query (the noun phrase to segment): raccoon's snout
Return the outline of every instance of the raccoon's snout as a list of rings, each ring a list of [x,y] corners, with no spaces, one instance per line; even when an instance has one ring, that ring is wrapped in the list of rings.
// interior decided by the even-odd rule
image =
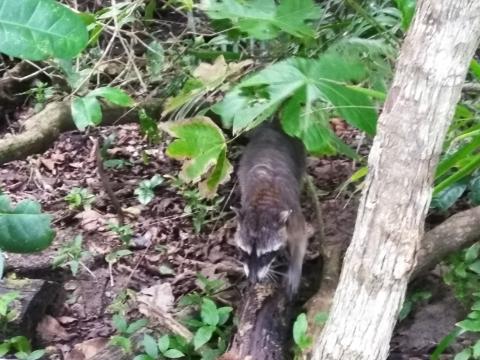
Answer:
[[[250,255],[243,258],[244,271],[247,277],[251,283],[255,283],[264,280],[267,276],[270,270],[271,265],[274,261],[277,255],[277,252],[269,252],[257,257],[255,254]]]
[[[252,271],[247,264],[244,264],[244,270],[246,275],[248,279],[251,283],[255,283],[260,282],[265,279],[269,271],[270,265],[264,266],[260,268],[254,268]]]

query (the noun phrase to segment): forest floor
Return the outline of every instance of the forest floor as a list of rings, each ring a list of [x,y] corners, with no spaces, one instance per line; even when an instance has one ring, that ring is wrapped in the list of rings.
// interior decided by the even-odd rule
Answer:
[[[65,299],[62,306],[51,309],[48,318],[41,323],[38,332],[40,344],[56,347],[68,359],[78,359],[70,354],[74,345],[96,338],[95,347],[114,333],[110,318],[116,309],[113,305],[122,306],[118,297],[128,289],[144,293],[157,284],[168,284],[175,299],[199,289],[197,274],[201,273],[208,278],[222,280],[225,290],[218,293],[218,299],[237,308],[246,284],[232,241],[235,222],[229,205],[238,205],[238,191],[235,187],[235,177],[220,189],[221,202],[204,208],[193,205],[192,212],[202,212],[193,216],[184,210],[189,203],[184,194],[189,190],[176,188],[171,180],[179,171],[179,164],[164,155],[167,138],[158,145],[149,144],[140,134],[137,124],[105,127],[92,131],[88,135],[75,131],[64,133],[45,154],[31,156],[23,161],[16,161],[0,166],[0,177],[3,191],[16,201],[31,197],[41,202],[43,210],[53,215],[53,222],[57,235],[55,242],[48,250],[36,255],[8,255],[7,268],[23,276],[62,281]],[[421,304],[417,304],[408,318],[400,324],[392,341],[392,359],[427,359],[429,353],[462,315],[462,309],[438,276],[431,275],[419,281],[417,288],[431,290],[434,296]],[[319,197],[326,223],[326,234],[328,241],[339,241],[347,245],[354,227],[357,196],[337,189],[354,173],[352,161],[340,158],[309,158],[308,171],[321,193]],[[109,224],[116,221],[116,214],[97,174],[93,140],[98,131],[105,136],[115,134],[115,140],[107,151],[111,158],[123,160],[123,168],[107,170],[112,187],[126,214],[125,224],[132,227],[131,246],[125,247],[118,235],[110,230]],[[83,247],[95,261],[84,260],[90,271],[80,267],[78,276],[72,276],[68,269],[52,270],[51,264],[58,251],[79,234],[83,236]],[[318,244],[310,243],[305,270],[301,302],[315,291],[319,265]],[[133,192],[141,181],[149,179],[160,174],[165,180],[155,191],[155,198],[147,205],[141,205]],[[90,209],[70,209],[65,197],[74,187],[87,188],[95,197]],[[132,252],[111,266],[105,261],[105,256],[117,250],[127,248]],[[123,303],[132,318],[140,316],[131,300]],[[345,134],[351,144],[359,141],[355,133],[347,130]],[[304,198],[305,214],[313,214],[310,203]],[[232,149],[234,163],[241,150],[240,144]],[[195,230],[192,219],[199,215],[200,233]]]

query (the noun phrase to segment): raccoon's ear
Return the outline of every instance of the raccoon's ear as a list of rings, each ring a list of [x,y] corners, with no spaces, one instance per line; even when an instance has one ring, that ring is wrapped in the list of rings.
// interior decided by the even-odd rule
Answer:
[[[230,209],[235,213],[237,220],[241,221],[243,218],[243,214],[241,210],[242,209],[236,208],[238,207],[231,206]]]
[[[292,211],[290,208],[289,210],[285,210],[281,211],[279,216],[279,220],[281,224],[286,224],[287,221],[292,212]]]

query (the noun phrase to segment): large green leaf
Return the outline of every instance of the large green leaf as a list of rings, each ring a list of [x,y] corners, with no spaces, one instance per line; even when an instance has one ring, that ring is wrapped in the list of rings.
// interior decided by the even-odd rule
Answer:
[[[88,95],[89,96],[97,97],[101,97],[106,99],[112,103],[119,106],[126,107],[133,106],[135,103],[133,99],[126,93],[122,90],[117,88],[109,87],[101,87],[91,91]]]
[[[168,156],[180,160],[184,160],[184,164],[179,175],[181,179],[187,182],[199,182],[203,178],[204,182],[200,189],[204,196],[208,196],[216,192],[217,186],[228,180],[232,167],[230,163],[226,158],[226,142],[222,131],[212,120],[206,117],[195,117],[195,118],[174,122],[163,123],[162,126],[170,135],[176,138],[168,147],[166,152]]]
[[[375,133],[377,115],[373,104],[365,94],[348,87],[353,82],[359,82],[368,75],[360,61],[353,59],[345,59],[337,54],[331,53],[323,56],[319,59],[309,59],[293,58],[271,65],[243,81],[225,96],[224,100],[213,107],[214,111],[220,115],[225,126],[233,128],[234,134],[250,129],[274,113],[283,103],[282,125],[286,132],[303,140],[308,150],[313,153],[330,153],[338,150],[354,157],[353,152],[335,136],[329,125],[327,120],[332,108],[349,123],[371,135]]]
[[[211,300],[207,298],[204,298],[202,303],[201,310],[201,316],[203,323],[209,325],[214,326],[218,325],[219,321],[219,318],[218,309],[215,303]]]
[[[464,182],[459,182],[452,185],[433,195],[431,203],[431,207],[443,210],[447,210],[449,208],[462,196],[468,186]]]
[[[315,33],[313,28],[306,23],[310,20],[318,19],[321,15],[319,7],[311,0],[281,0],[278,6],[274,0],[254,0],[248,1],[226,0],[203,0],[202,7],[210,18],[219,20],[222,19],[228,19],[235,27],[255,38],[262,40],[272,39],[278,36],[282,31],[299,38],[310,39],[314,37]]]
[[[288,134],[302,139],[308,151],[313,154],[334,154],[338,152],[345,154],[353,158],[357,158],[356,153],[339,139],[335,135],[323,110],[313,106],[312,96],[315,91],[315,87],[305,87],[305,91],[299,91],[291,98],[286,102],[281,115],[281,121],[284,131]]]
[[[206,325],[208,326],[203,326],[196,331],[194,338],[194,346],[195,350],[197,350],[208,342],[212,337],[214,330],[215,332],[215,328],[214,326],[210,326]]]
[[[89,126],[95,126],[99,124],[102,120],[102,113],[101,106],[98,100],[93,96],[86,96],[84,97],[77,97],[72,101],[71,106],[72,117],[74,122],[76,126],[79,130],[83,130]]]
[[[63,58],[73,58],[86,47],[88,39],[88,33],[85,25],[81,18],[70,9],[53,0],[22,0],[18,1],[8,0],[0,0],[0,52],[23,59],[36,60],[43,60],[50,57]]]
[[[51,216],[47,214],[42,214],[39,203],[29,200],[25,200],[19,203],[14,207],[7,196],[0,196],[0,249],[8,252],[21,253],[28,253],[40,251],[48,247],[53,240],[55,234],[51,227]]]

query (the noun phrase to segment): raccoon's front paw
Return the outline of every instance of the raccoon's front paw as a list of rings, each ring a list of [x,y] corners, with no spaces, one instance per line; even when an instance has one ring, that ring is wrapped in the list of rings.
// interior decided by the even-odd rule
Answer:
[[[290,267],[288,271],[287,278],[287,285],[286,283],[287,291],[287,295],[291,300],[297,294],[300,282],[301,276],[301,269],[295,268]]]

